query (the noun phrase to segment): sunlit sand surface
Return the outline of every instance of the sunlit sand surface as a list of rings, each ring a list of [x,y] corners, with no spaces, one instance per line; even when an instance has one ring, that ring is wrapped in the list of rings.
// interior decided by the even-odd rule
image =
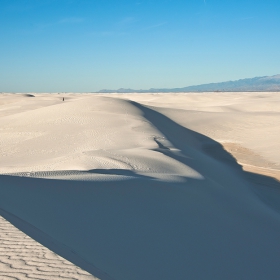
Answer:
[[[0,213],[3,217],[0,222],[0,275],[6,279],[116,279],[122,280],[149,279],[277,279],[280,272],[279,260],[280,254],[279,236],[280,232],[280,93],[199,93],[175,94],[0,94]]]
[[[78,279],[90,280],[98,279],[59,256],[37,242],[13,226],[0,216],[0,278],[4,280],[13,279],[20,279],[24,280],[35,279]]]

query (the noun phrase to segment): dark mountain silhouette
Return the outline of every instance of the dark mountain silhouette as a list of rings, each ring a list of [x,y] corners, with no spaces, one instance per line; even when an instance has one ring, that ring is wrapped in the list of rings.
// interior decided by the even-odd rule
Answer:
[[[280,75],[276,75],[272,76],[256,77],[254,78],[242,79],[234,81],[230,81],[218,83],[214,83],[198,85],[191,86],[180,88],[173,88],[169,89],[163,88],[152,88],[148,90],[138,90],[121,88],[117,90],[110,90],[104,89],[97,92],[100,93],[141,93],[172,92],[176,93],[183,92],[211,92],[216,91],[235,92],[239,92],[243,91],[247,92],[262,91],[280,91]]]

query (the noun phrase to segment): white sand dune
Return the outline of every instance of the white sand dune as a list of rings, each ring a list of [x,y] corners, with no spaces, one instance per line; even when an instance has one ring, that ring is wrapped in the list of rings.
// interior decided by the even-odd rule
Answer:
[[[17,94],[0,94],[0,211],[2,216],[34,239],[58,254],[101,279],[139,280],[152,279],[279,279],[280,263],[280,184],[275,178],[280,178],[280,151],[279,147],[280,127],[280,97],[278,93],[210,93],[204,94],[140,94],[84,95],[33,94],[29,96]]]

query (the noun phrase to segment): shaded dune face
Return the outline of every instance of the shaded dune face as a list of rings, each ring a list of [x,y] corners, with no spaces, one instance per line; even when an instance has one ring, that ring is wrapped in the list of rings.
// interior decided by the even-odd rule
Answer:
[[[8,117],[2,122],[14,133],[29,122],[31,136],[16,154],[24,156],[31,142],[34,148],[47,145],[54,150],[55,158],[50,154],[31,155],[28,164],[29,169],[12,159],[7,169],[1,164],[2,171],[18,172],[22,175],[51,178],[52,180],[1,175],[0,199],[1,215],[47,247],[101,279],[261,279],[277,279],[280,272],[279,262],[280,248],[278,240],[280,232],[279,183],[268,177],[245,172],[232,156],[216,141],[181,125],[152,107],[138,102],[101,97],[91,97],[20,114],[25,118]],[[35,131],[42,134],[35,137]]]

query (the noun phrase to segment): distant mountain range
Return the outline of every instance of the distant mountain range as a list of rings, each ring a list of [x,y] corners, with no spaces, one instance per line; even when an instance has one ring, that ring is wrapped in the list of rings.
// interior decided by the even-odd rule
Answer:
[[[180,88],[172,88],[168,89],[164,88],[152,88],[148,90],[138,90],[121,88],[117,90],[108,90],[106,89],[98,91],[98,93],[155,93],[159,92],[163,93],[168,92],[174,93],[185,92],[212,92],[216,91],[235,92],[240,92],[269,91],[280,91],[280,75],[276,75],[272,76],[256,77],[254,78],[242,79],[234,81],[230,81],[218,83],[214,83],[206,84],[191,86]]]

